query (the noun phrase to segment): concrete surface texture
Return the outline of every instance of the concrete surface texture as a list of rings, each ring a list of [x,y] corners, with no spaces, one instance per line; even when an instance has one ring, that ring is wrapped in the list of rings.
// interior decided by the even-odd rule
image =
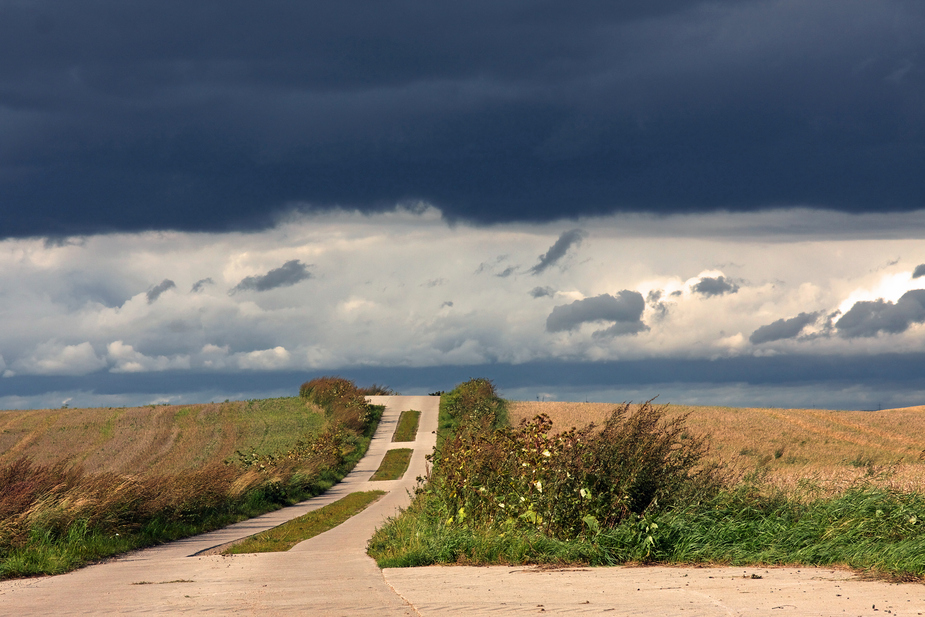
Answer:
[[[318,498],[210,533],[135,553],[61,576],[0,582],[0,616],[133,614],[360,615],[404,615],[557,614],[693,616],[730,616],[925,615],[925,585],[860,580],[850,572],[828,568],[741,568],[637,567],[555,569],[527,567],[437,567],[379,570],[365,552],[367,540],[382,521],[408,503],[417,476],[425,474],[425,455],[433,451],[439,400],[435,397],[374,397],[374,401],[387,405],[385,414],[367,455],[345,480]],[[220,547],[272,527],[338,499],[352,491],[387,489],[389,493],[348,522],[282,553],[218,556]],[[402,479],[390,482],[369,482],[386,451],[392,447],[414,447],[411,466]],[[390,442],[400,411],[415,408],[423,412],[417,439],[413,444]]]
[[[581,614],[586,615],[696,617],[740,616],[769,617],[800,616],[806,617],[841,616],[925,615],[925,585],[861,580],[849,571],[828,568],[656,567],[569,568],[555,569],[528,567],[451,567],[384,569],[385,580],[421,615],[428,616],[499,614]]]
[[[187,613],[269,615],[414,615],[412,608],[388,587],[374,561],[365,554],[366,544],[377,526],[408,503],[417,476],[425,474],[425,457],[435,446],[439,397],[372,397],[373,401],[387,407],[367,454],[344,480],[319,497],[217,531],[146,550],[60,576],[0,582],[0,616],[87,615],[149,613],[169,615]],[[225,556],[216,554],[222,546],[273,527],[332,502],[352,492],[378,489],[390,492],[340,526],[300,544],[287,552]],[[388,449],[414,447],[409,469],[400,480],[369,482]],[[390,442],[401,410],[414,409],[422,411],[416,442]]]

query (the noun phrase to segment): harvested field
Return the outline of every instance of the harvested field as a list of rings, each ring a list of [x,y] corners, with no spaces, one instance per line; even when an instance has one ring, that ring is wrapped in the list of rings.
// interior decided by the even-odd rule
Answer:
[[[903,490],[925,490],[925,406],[871,412],[798,409],[699,407],[668,405],[666,411],[667,418],[687,413],[690,433],[710,435],[711,457],[724,463],[738,476],[757,470],[765,475],[766,484],[789,491],[838,493],[854,483],[864,481]],[[600,403],[536,402],[530,401],[509,403],[510,423],[515,426],[522,420],[544,412],[551,417],[555,431],[585,426],[591,422],[600,424],[617,405]]]
[[[223,462],[234,454],[235,450],[249,450],[252,446],[259,454],[269,454],[292,446],[300,436],[319,431],[324,423],[324,413],[297,397],[175,406],[150,406],[131,408],[100,408],[12,411],[0,411],[0,465],[8,464],[22,456],[30,457],[36,464],[53,464],[62,460],[69,460],[82,465],[87,472],[113,472],[129,474],[170,474]]]

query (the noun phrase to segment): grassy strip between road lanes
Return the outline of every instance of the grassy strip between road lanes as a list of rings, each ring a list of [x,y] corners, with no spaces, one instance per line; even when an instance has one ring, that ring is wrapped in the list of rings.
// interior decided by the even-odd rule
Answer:
[[[250,537],[226,550],[222,554],[236,554],[287,551],[298,543],[311,538],[336,527],[363,510],[386,493],[377,490],[352,493],[332,503],[294,519],[274,528]]]
[[[405,410],[401,414],[392,438],[392,442],[411,442],[415,441],[419,423],[421,412],[416,410]]]
[[[402,477],[409,465],[413,450],[408,448],[400,448],[388,450],[375,474],[371,477],[370,481],[381,481],[396,480]]]
[[[369,553],[381,567],[403,567],[447,563],[482,565],[539,563],[609,565],[629,563],[691,563],[749,565],[844,565],[896,580],[925,579],[925,496],[921,492],[892,490],[861,481],[836,496],[813,497],[811,493],[768,491],[760,472],[732,482],[721,469],[704,464],[705,441],[688,435],[683,417],[665,419],[663,410],[647,404],[631,412],[626,406],[614,411],[601,427],[554,433],[548,417],[538,417],[515,429],[501,425],[492,411],[494,393],[487,380],[473,380],[444,396],[441,407],[448,409],[431,471],[408,508],[379,528],[369,543]]]

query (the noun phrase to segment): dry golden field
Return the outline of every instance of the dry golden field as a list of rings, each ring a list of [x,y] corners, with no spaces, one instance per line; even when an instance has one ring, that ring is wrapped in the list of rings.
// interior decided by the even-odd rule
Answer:
[[[667,405],[666,418],[688,413],[687,425],[691,434],[707,435],[711,446],[710,457],[727,465],[738,476],[757,470],[764,474],[767,484],[790,491],[798,490],[838,492],[858,481],[868,481],[902,490],[925,490],[925,406],[871,412],[822,410],[707,407]],[[617,405],[596,403],[536,402],[510,402],[509,415],[512,426],[541,413],[547,413],[553,421],[554,431],[584,426],[591,422],[600,424]]]
[[[65,459],[81,465],[90,473],[109,471],[126,474],[175,473],[221,462],[234,455],[235,450],[247,450],[252,447],[261,453],[270,453],[290,447],[300,437],[321,428],[325,414],[297,397],[275,399],[175,406],[150,406],[130,408],[106,408],[0,411],[0,465],[8,464],[22,456],[30,457],[36,464],[51,464]]]

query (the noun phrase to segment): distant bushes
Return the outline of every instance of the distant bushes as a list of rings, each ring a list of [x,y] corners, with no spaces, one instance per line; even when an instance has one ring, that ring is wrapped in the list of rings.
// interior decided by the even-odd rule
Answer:
[[[452,392],[441,394],[440,410],[442,414],[449,418],[454,426],[470,424],[491,427],[500,427],[506,425],[508,421],[505,401],[497,396],[494,385],[490,380],[483,378],[475,378],[458,385]]]
[[[377,418],[372,407],[367,403],[365,397],[370,393],[360,389],[351,381],[337,377],[322,377],[303,383],[300,389],[300,397],[320,407],[331,420],[344,426],[348,429],[360,433],[365,433]],[[371,389],[377,392],[391,392],[387,387],[375,385]]]

